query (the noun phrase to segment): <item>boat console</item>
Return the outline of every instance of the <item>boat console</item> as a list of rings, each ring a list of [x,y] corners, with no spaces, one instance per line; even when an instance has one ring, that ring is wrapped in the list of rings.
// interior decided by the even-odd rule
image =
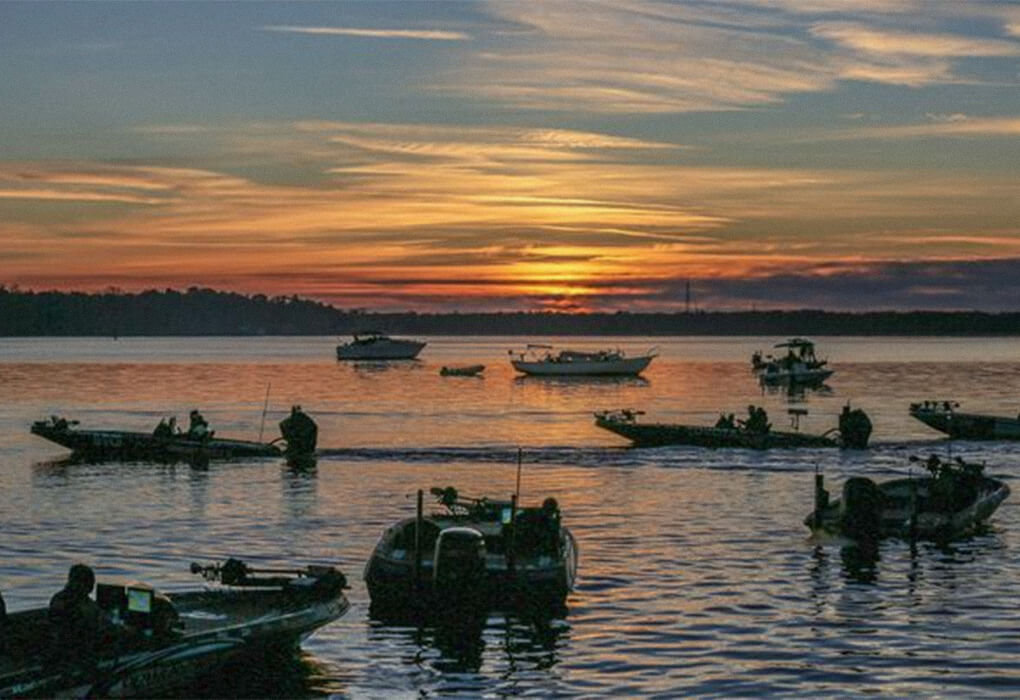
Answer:
[[[117,585],[101,583],[96,586],[96,603],[106,614],[110,622],[118,626],[128,626],[139,631],[146,636],[151,636],[154,631],[169,631],[168,621],[171,625],[176,616],[168,599],[164,598],[158,600],[155,590],[144,584]],[[162,618],[167,612],[171,612],[170,621]]]

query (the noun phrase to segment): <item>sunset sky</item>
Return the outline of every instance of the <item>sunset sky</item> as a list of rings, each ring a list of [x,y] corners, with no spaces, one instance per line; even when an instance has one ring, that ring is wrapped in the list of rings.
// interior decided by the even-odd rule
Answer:
[[[713,0],[705,2],[595,2],[117,3],[0,3],[0,283],[34,289],[131,290],[198,285],[251,293],[298,294],[343,306],[427,311],[500,309],[673,310],[683,307],[686,280],[702,308],[956,309],[1017,310],[1020,300],[1020,4],[974,0]]]

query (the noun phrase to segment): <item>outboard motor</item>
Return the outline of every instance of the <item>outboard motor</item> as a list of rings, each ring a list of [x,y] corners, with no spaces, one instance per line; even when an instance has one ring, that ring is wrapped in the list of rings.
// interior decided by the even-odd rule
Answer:
[[[866,448],[873,428],[871,420],[862,409],[850,409],[848,404],[843,410],[839,418],[839,431],[844,447],[859,449]]]
[[[433,588],[437,595],[453,603],[463,604],[477,603],[484,594],[485,578],[485,544],[483,535],[476,529],[468,527],[451,527],[441,531],[436,542],[433,566]]]
[[[314,454],[317,442],[318,429],[316,423],[306,414],[302,411],[300,406],[294,405],[291,410],[291,414],[278,424],[282,435],[286,439],[287,445],[286,452],[288,457],[300,457]]]
[[[870,479],[863,477],[851,477],[844,482],[841,506],[841,520],[843,532],[854,539],[877,540],[881,534],[881,523],[885,500],[885,496],[877,485]]]

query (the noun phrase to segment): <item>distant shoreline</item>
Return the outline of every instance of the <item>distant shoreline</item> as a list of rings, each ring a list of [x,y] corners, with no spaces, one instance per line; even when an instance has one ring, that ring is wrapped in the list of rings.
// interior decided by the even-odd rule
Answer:
[[[453,313],[377,312],[339,309],[324,303],[293,297],[250,296],[193,287],[185,292],[172,290],[125,293],[32,292],[0,287],[0,337],[73,337],[346,336],[356,332],[379,331],[395,335],[532,337],[537,336],[636,336],[659,337],[721,336],[808,336],[1003,337],[1020,336],[1020,312],[916,311],[839,312],[814,310],[646,313],[640,312],[585,313],[525,312]]]

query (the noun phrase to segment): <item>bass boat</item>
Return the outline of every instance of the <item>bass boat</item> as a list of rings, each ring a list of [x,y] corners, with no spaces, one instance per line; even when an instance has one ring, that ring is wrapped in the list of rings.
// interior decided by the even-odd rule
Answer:
[[[70,449],[75,456],[97,460],[153,460],[168,461],[187,460],[196,458],[211,459],[222,459],[281,456],[283,452],[276,444],[214,437],[197,438],[191,437],[186,433],[161,434],[157,432],[142,432],[111,430],[87,430],[78,428],[78,422],[54,416],[46,420],[34,422],[30,428],[31,433]]]
[[[830,502],[821,474],[816,474],[815,510],[805,518],[805,524],[815,532],[845,536],[853,539],[872,540],[888,537],[946,540],[967,534],[989,518],[1011,491],[1002,481],[984,475],[984,464],[966,463],[958,458],[953,462],[942,461],[935,454],[923,462],[930,476],[915,478],[902,478],[877,484],[868,478],[853,477],[844,482],[841,499]],[[912,456],[911,461],[921,461]]]
[[[573,535],[561,524],[558,503],[550,497],[539,507],[519,507],[514,496],[508,501],[461,497],[453,487],[431,489],[443,511],[424,515],[422,504],[423,493],[418,491],[418,516],[402,520],[384,530],[365,568],[364,576],[374,609],[418,610],[502,606],[524,603],[534,606],[562,607],[576,577],[578,549]]]
[[[644,412],[625,409],[595,413],[595,425],[631,440],[635,447],[654,447],[676,445],[717,448],[748,448],[752,449],[836,447],[864,449],[867,445],[872,431],[871,421],[863,410],[845,407],[840,416],[838,427],[819,435],[788,431],[774,431],[763,416],[759,422],[751,418],[740,425],[731,419],[722,419],[714,426],[654,423],[642,423],[637,419]],[[794,418],[798,420],[804,411],[795,411]]]
[[[209,581],[219,581],[223,587],[162,594],[143,584],[116,585],[101,583],[96,589],[96,601],[104,617],[104,628],[96,649],[59,649],[53,645],[47,607],[12,613],[6,619],[6,633],[0,643],[0,697],[154,697],[191,684],[229,661],[248,657],[256,664],[273,652],[290,651],[317,629],[341,617],[350,607],[343,591],[347,586],[343,574],[335,568],[310,566],[299,570],[256,570],[233,558],[220,566],[192,565],[192,572],[201,574]]]
[[[654,348],[640,356],[627,357],[622,350],[604,350],[593,352],[562,350],[554,354],[552,346],[529,344],[524,351],[509,351],[512,366],[519,372],[533,376],[636,376],[646,369],[657,354]]]
[[[911,416],[931,427],[955,439],[974,440],[1020,440],[1020,415],[1016,418],[960,412],[956,410],[960,405],[952,401],[925,401],[911,404],[909,411]]]
[[[336,351],[338,360],[406,360],[415,359],[427,343],[422,341],[393,338],[379,332],[362,332],[354,334],[352,341],[338,345]]]
[[[165,421],[161,421],[156,430],[149,432],[110,430],[84,430],[78,428],[78,421],[52,416],[48,419],[34,422],[30,427],[30,432],[71,450],[74,457],[92,461],[117,460],[149,460],[171,462],[178,461],[205,462],[211,460],[285,456],[289,459],[299,459],[314,455],[317,438],[317,427],[312,419],[301,411],[300,406],[293,406],[289,416],[279,423],[282,436],[268,443],[215,437],[211,431],[200,437],[176,431]]]

